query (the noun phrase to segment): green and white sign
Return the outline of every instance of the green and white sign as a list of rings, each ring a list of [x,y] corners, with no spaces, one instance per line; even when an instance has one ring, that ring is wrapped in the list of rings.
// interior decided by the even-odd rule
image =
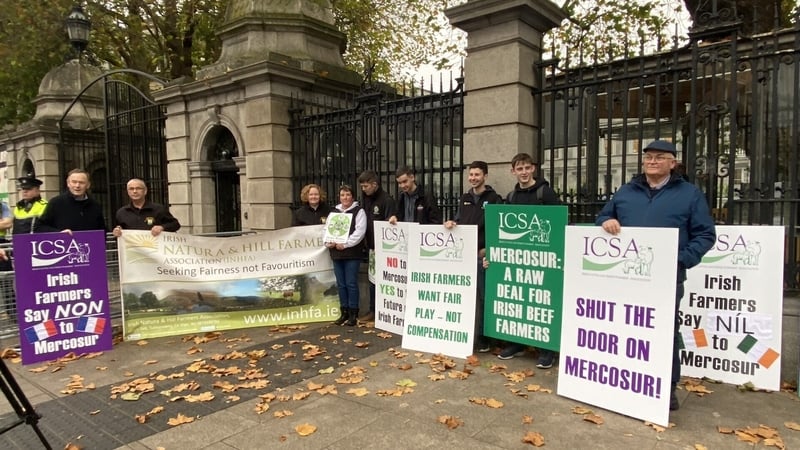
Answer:
[[[486,205],[486,257],[489,261],[486,278],[484,335],[547,349],[558,351],[560,344],[563,282],[564,231],[567,224],[567,206],[519,205]]]
[[[449,230],[441,225],[430,225],[408,224],[408,296],[406,300],[407,311],[405,315],[402,346],[409,349],[439,353],[464,359],[473,352],[477,264],[477,225],[461,225]]]

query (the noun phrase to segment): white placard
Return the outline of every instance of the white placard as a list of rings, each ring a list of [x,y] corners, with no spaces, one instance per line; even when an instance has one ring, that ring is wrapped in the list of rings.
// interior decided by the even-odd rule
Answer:
[[[402,222],[392,225],[385,221],[374,221],[374,226],[376,305],[375,327],[387,331],[400,335],[403,331],[404,318],[406,307],[408,253],[407,249],[408,223]]]
[[[558,387],[558,394],[664,426],[668,425],[674,324],[678,236],[678,229],[623,227],[619,235],[611,236],[600,227],[568,226],[566,234],[562,332]]]
[[[713,248],[704,257],[700,264],[688,271],[684,297],[681,303],[681,331],[685,348],[681,352],[682,375],[709,378],[735,384],[753,383],[754,388],[780,390],[780,363],[782,328],[784,228],[779,226],[716,226],[717,239]]]
[[[477,266],[477,225],[460,225],[448,230],[442,225],[430,225],[408,224],[408,293],[402,344],[405,348],[465,358],[473,353]]]

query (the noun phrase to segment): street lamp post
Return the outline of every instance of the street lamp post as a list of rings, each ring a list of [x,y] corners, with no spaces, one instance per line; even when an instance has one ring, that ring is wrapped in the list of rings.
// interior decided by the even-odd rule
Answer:
[[[66,30],[72,47],[76,52],[79,59],[81,54],[85,50],[88,44],[91,24],[80,5],[75,5],[66,19]]]

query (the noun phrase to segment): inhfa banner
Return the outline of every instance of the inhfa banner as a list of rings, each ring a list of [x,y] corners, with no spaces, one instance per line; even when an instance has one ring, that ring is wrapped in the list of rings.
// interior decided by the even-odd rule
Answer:
[[[460,225],[448,230],[442,225],[421,225],[411,222],[408,226],[408,284],[402,344],[404,348],[439,353],[464,359],[473,353],[477,264],[477,225]]]
[[[784,228],[780,226],[716,226],[717,238],[714,246],[703,258],[700,264],[688,271],[684,297],[680,309],[681,331],[684,347],[681,353],[682,375],[698,377],[706,377],[734,384],[752,383],[755,388],[778,391],[780,387],[780,363],[782,327]]]
[[[564,260],[564,285],[563,314],[558,386],[558,394],[664,426],[668,425],[674,327],[678,237],[678,229],[624,227],[618,235],[612,236],[599,227],[571,226],[566,229],[566,248]]]
[[[560,342],[561,308],[563,281],[564,230],[567,223],[567,206],[513,205],[488,204],[485,209],[487,258],[490,262],[486,275],[484,335],[556,351]]]
[[[323,225],[312,225],[236,237],[216,238],[169,233],[152,236],[149,231],[124,230],[119,242],[120,277],[123,300],[123,322],[125,339],[136,339],[220,330],[335,320],[339,313],[339,301],[329,253],[322,243]]]
[[[106,258],[105,233],[101,230],[71,233],[46,233],[13,235],[13,240],[18,322],[20,331],[20,343],[23,365],[55,359],[71,352],[82,353],[110,350],[112,346],[112,331],[109,306]]]

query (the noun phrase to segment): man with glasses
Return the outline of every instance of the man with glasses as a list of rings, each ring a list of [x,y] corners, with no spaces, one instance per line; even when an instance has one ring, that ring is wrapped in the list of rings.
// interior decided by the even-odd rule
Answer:
[[[698,188],[673,171],[676,164],[676,147],[670,141],[656,140],[647,145],[644,150],[642,173],[620,188],[600,212],[595,223],[614,236],[620,232],[621,226],[675,228],[679,229],[678,264],[676,272],[676,297],[674,341],[671,382],[670,410],[678,410],[679,404],[675,390],[680,374],[679,304],[684,292],[683,282],[686,278],[686,270],[698,264],[703,256],[713,245],[716,239],[715,228],[705,196]]]
[[[150,230],[153,236],[157,236],[163,231],[174,232],[180,230],[180,223],[169,211],[167,207],[146,200],[147,187],[144,181],[135,177],[127,182],[127,193],[131,203],[122,207],[116,212],[115,221],[117,225],[112,231],[115,237],[120,237],[123,229],[144,230]]]

